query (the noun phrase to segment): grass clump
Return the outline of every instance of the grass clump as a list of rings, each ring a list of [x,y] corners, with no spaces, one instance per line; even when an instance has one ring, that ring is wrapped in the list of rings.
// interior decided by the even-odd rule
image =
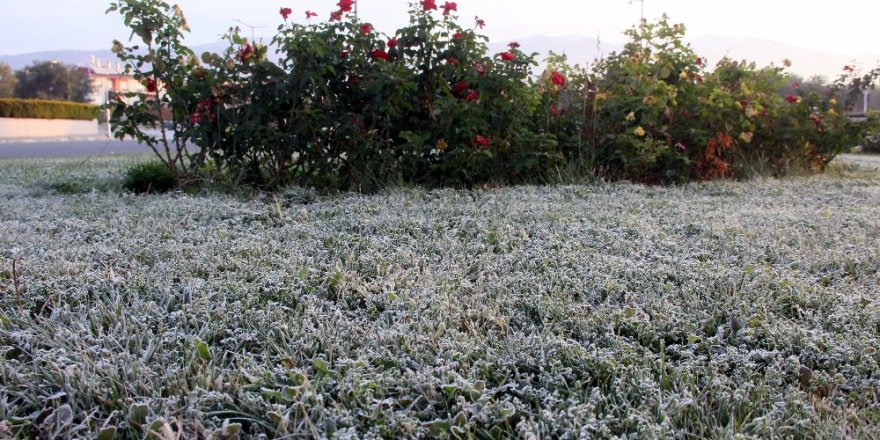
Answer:
[[[162,163],[156,160],[152,160],[147,162],[138,163],[131,166],[126,170],[123,181],[123,187],[126,189],[136,193],[160,193],[169,191],[173,189],[177,186],[173,175],[170,169]]]

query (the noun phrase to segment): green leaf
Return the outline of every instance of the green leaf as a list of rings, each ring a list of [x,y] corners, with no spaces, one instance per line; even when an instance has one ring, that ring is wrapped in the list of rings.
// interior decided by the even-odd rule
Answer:
[[[137,427],[139,427],[144,424],[149,413],[149,407],[145,404],[135,404],[131,406],[128,419],[131,424]]]
[[[312,360],[313,364],[318,371],[323,374],[330,374],[331,372],[329,364],[324,360],[319,358],[316,358]]]
[[[115,426],[110,426],[104,428],[100,430],[96,437],[97,440],[112,440],[115,438],[117,429]]]
[[[200,358],[206,361],[210,361],[212,357],[209,348],[208,344],[197,338],[193,342],[194,345]]]
[[[439,436],[449,432],[451,425],[448,421],[444,420],[434,420],[436,421],[429,422],[424,425],[430,432],[434,436]]]

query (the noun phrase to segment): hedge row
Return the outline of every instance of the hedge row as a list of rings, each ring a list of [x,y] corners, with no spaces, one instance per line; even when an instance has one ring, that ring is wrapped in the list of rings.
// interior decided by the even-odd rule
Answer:
[[[0,98],[0,117],[7,118],[63,119],[84,120],[90,120],[97,119],[100,111],[98,106],[93,105],[60,101],[26,99],[4,98]]]

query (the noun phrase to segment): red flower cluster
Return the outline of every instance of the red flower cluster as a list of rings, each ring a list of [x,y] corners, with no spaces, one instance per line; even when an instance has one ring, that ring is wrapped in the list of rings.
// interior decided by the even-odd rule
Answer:
[[[290,16],[292,12],[292,8],[282,7],[279,12],[281,16],[282,16],[284,20],[287,20],[289,16]]]
[[[238,56],[239,60],[243,63],[247,61],[250,57],[251,58],[254,52],[254,48],[251,44],[247,44],[239,53]]]
[[[366,35],[372,32],[373,28],[371,24],[365,24],[360,27],[360,29],[361,33],[365,35]]]
[[[308,10],[305,11],[305,16],[307,20],[313,17],[317,17],[318,15],[318,14],[312,11]]]
[[[435,0],[421,0],[420,2],[422,6],[424,11],[435,10],[437,10],[437,6],[435,2]]]
[[[511,52],[507,51],[509,52],[505,52],[501,53],[501,56],[502,60],[510,62],[515,60],[515,54]]]
[[[562,87],[566,84],[566,77],[557,71],[553,71],[551,74],[551,82],[555,85]]]
[[[200,123],[204,117],[209,119],[213,117],[212,110],[214,104],[213,100],[209,98],[202,101],[197,104],[196,111],[191,114],[189,118],[190,124],[194,125]]]
[[[480,29],[483,29],[485,25],[485,21],[481,19],[477,16],[475,16],[476,27]]]
[[[376,49],[371,52],[372,57],[377,59],[381,59],[382,60],[387,61],[390,59],[390,55],[386,52],[385,51],[380,49]]]
[[[785,98],[785,99],[786,102],[791,103],[796,103],[799,101],[799,97],[798,97],[794,95],[790,95]]]
[[[487,138],[479,134],[474,137],[473,142],[475,144],[479,146],[484,148],[488,148],[489,142]]]
[[[442,7],[444,10],[443,14],[444,16],[448,16],[451,11],[457,11],[457,3],[455,2],[450,2],[446,1]]]
[[[387,45],[387,47],[391,49],[394,49],[397,45],[397,41],[398,41],[396,37],[392,37],[388,40]]]
[[[355,0],[340,0],[337,4],[339,7],[339,11],[342,12],[350,12],[353,8],[353,6],[355,2]]]

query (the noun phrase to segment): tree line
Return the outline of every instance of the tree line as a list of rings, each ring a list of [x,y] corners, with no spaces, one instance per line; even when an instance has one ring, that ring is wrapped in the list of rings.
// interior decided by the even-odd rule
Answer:
[[[27,99],[44,99],[77,102],[90,102],[90,96],[94,90],[87,72],[75,66],[65,64],[55,61],[36,61],[31,65],[15,71],[8,64],[0,62],[0,97],[11,97]]]

